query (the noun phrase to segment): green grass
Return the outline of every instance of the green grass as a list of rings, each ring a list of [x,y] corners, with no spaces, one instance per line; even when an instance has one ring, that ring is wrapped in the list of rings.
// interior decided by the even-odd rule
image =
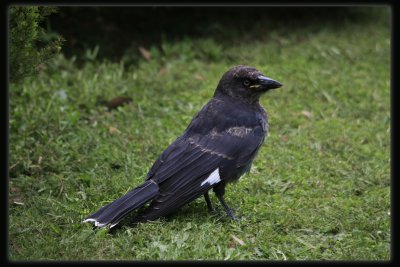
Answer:
[[[213,39],[186,39],[176,42],[163,41],[161,48],[151,47],[152,59],[130,67],[120,63],[91,60],[79,68],[73,59],[56,58],[41,75],[27,79],[23,84],[10,86],[9,183],[9,260],[63,259],[69,260],[125,259],[134,260],[238,260],[390,260],[390,33],[388,12],[382,10],[362,20],[345,20],[327,25],[314,24],[292,30],[282,27],[256,38],[250,32],[232,45],[217,42]],[[103,230],[93,231],[90,225],[80,223],[84,216],[125,193],[142,182],[149,168],[160,153],[183,132],[190,120],[212,95],[220,77],[230,66],[245,64],[257,67],[267,75],[283,83],[284,87],[265,95],[261,101],[269,114],[270,132],[254,163],[250,173],[227,188],[226,200],[243,219],[239,222],[229,221],[219,203],[215,214],[209,214],[202,198],[189,204],[172,216],[132,228],[125,226],[113,233]],[[99,98],[111,98],[118,95],[133,97],[133,102],[110,113],[95,103]],[[217,203],[216,197],[212,194],[212,202]],[[242,246],[233,236],[243,241]]]

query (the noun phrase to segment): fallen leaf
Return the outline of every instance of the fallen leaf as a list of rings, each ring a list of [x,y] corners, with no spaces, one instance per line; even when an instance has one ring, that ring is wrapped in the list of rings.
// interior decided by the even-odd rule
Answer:
[[[118,108],[118,107],[129,103],[132,102],[132,98],[130,97],[129,97],[118,96],[114,98],[105,103],[106,107],[107,105],[108,110],[112,110]]]
[[[308,118],[311,118],[313,116],[311,112],[309,111],[304,110],[300,113],[303,115]]]
[[[145,58],[148,62],[151,58],[151,54],[148,50],[141,46],[138,47],[138,48],[140,52],[144,59]]]
[[[118,133],[118,134],[121,133],[117,128],[110,126],[109,129],[109,131],[111,134]]]
[[[18,252],[19,255],[21,252],[21,247],[13,243],[9,244],[12,246],[14,250]]]
[[[283,135],[282,137],[281,135],[281,140],[285,142],[287,142],[289,138],[287,135]]]
[[[165,75],[167,71],[166,70],[166,69],[162,67],[161,69],[160,67],[159,74],[160,75],[162,76]]]
[[[18,195],[16,196],[11,197],[14,204],[21,205],[25,204],[23,202],[23,201],[22,197]]]
[[[233,235],[231,235],[234,240],[241,245],[244,245],[245,244],[244,241],[243,241],[237,237]]]
[[[13,203],[14,204],[19,205],[23,205],[23,200],[22,198],[20,189],[16,187],[10,187],[10,193],[11,191],[10,199]]]
[[[20,191],[20,189],[15,187],[10,187],[10,191],[14,193],[15,192],[19,193]]]
[[[43,63],[38,64],[36,67],[35,67],[38,72],[42,72],[46,70],[47,68],[47,66]]]
[[[194,77],[196,80],[200,80],[200,81],[205,79],[202,75],[198,74],[195,74]]]

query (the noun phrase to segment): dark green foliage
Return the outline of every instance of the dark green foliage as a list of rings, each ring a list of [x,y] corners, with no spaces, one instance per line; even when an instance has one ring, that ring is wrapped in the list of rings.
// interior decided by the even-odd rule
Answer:
[[[47,16],[57,11],[54,7],[22,6],[14,6],[9,8],[9,61],[10,71],[9,76],[10,82],[17,82],[29,75],[36,73],[40,68],[40,64],[44,63],[58,52],[61,50],[62,38],[57,36],[55,40],[41,46],[40,46],[39,42],[44,40],[45,32],[40,26],[40,22]]]
[[[329,25],[338,21],[365,18],[361,8],[347,7],[281,7],[273,6],[265,7],[169,7],[165,6],[149,7],[109,7],[105,8],[99,7],[66,7],[58,7],[58,13],[49,18],[52,28],[68,40],[63,47],[63,53],[68,57],[77,56],[78,63],[81,57],[86,58],[87,50],[98,47],[98,58],[110,58],[117,61],[122,57],[128,63],[136,63],[140,56],[138,46],[146,47],[153,45],[161,46],[167,41],[172,43],[181,41],[187,38],[211,38],[219,44],[233,45],[238,41],[238,37],[242,39],[249,37],[253,39],[265,36],[273,29],[282,28],[286,32],[311,26],[315,28],[320,24]],[[216,51],[208,51],[210,59],[214,59]],[[197,49],[196,45],[191,49]]]

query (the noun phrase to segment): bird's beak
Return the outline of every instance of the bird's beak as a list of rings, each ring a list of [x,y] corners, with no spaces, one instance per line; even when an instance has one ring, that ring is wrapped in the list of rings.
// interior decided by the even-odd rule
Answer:
[[[258,79],[262,88],[265,90],[274,89],[281,87],[282,85],[281,83],[265,76],[261,76],[263,75],[259,76],[258,75]]]

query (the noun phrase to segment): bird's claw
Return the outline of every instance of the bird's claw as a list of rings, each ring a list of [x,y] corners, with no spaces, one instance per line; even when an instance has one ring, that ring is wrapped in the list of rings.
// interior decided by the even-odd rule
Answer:
[[[210,208],[209,206],[208,211],[211,213],[215,213],[216,211],[216,209],[214,207]]]
[[[229,209],[228,211],[227,209],[227,214],[230,219],[234,221],[239,222],[240,220],[240,218],[234,215],[234,211],[233,209]]]

